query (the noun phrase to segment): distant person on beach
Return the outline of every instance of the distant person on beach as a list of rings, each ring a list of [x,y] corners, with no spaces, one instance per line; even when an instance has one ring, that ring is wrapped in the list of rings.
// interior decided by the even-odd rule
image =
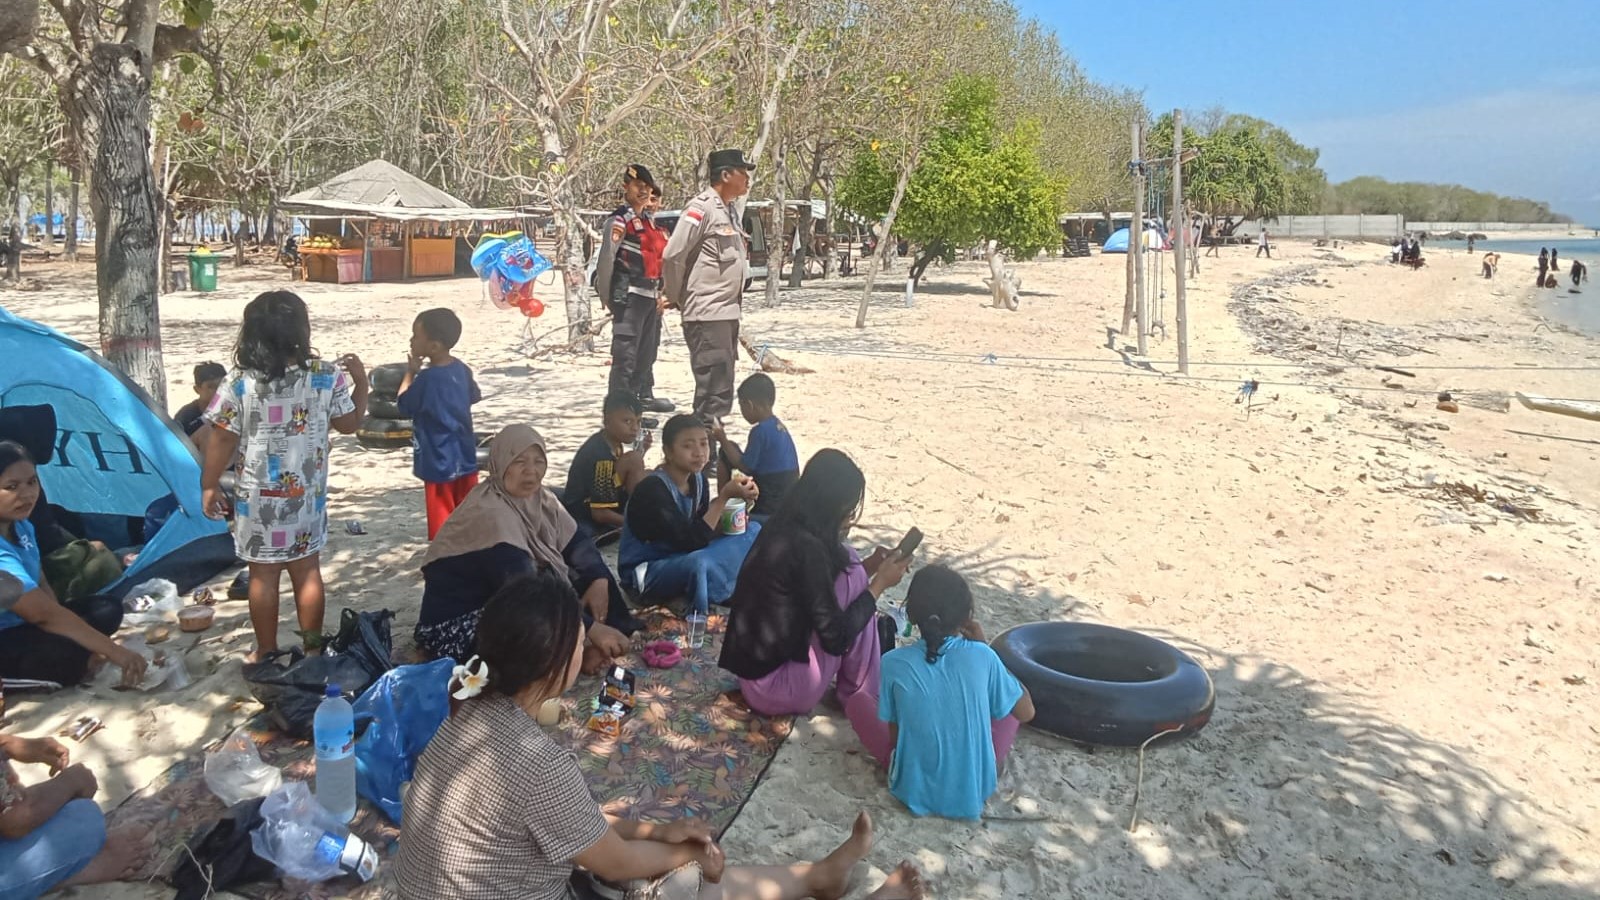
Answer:
[[[1550,250],[1549,267],[1552,274],[1558,274],[1560,271],[1559,256],[1559,252],[1558,248],[1552,247]]]
[[[1548,248],[1541,248],[1540,254],[1538,260],[1538,278],[1536,282],[1536,286],[1543,287],[1546,281],[1546,276],[1550,266],[1550,258]]]
[[[1570,271],[1570,276],[1573,286],[1578,287],[1583,281],[1587,281],[1587,268],[1584,264],[1577,260],[1573,260]]]
[[[1268,231],[1262,226],[1258,238],[1258,248],[1256,256],[1258,259],[1264,252],[1268,259],[1272,259]]]
[[[1206,256],[1216,256],[1220,258],[1221,239],[1217,233],[1213,222],[1208,220],[1202,227],[1202,241],[1207,244]]]
[[[1492,279],[1497,271],[1499,259],[1499,254],[1492,251],[1486,253],[1482,259],[1482,276],[1486,279]]]

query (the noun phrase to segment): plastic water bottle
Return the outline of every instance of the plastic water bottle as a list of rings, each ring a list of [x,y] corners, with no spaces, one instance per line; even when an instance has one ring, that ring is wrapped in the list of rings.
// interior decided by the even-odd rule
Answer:
[[[266,798],[261,807],[262,823],[251,832],[251,847],[256,855],[276,865],[290,878],[315,883],[353,873],[364,882],[372,879],[378,866],[377,852],[358,836],[353,834],[316,800],[303,782],[292,782]]]
[[[354,756],[354,719],[352,705],[342,698],[338,685],[328,685],[323,700],[315,712],[313,726],[315,749],[315,797],[320,804],[342,823],[349,822],[354,816],[357,806],[356,779],[356,762]]]

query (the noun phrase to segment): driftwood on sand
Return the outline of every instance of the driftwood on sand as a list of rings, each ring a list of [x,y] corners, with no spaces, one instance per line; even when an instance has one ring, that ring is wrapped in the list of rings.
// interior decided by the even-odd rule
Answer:
[[[1600,404],[1552,399],[1518,392],[1514,394],[1522,405],[1533,410],[1552,413],[1596,421],[1600,421]]]
[[[991,275],[983,282],[991,289],[993,306],[1015,311],[1019,308],[1020,279],[1015,268],[1005,267],[1003,258],[998,250],[998,242],[990,240],[987,246],[987,259]]]
[[[801,366],[783,359],[768,347],[756,348],[748,337],[741,335],[740,340],[742,346],[752,359],[764,372],[784,374],[811,374],[814,370]]]

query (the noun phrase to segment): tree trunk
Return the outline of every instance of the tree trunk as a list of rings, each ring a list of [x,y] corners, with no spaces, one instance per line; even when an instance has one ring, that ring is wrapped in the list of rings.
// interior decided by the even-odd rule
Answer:
[[[560,267],[563,271],[563,295],[570,344],[577,350],[594,352],[594,343],[591,328],[591,306],[582,251],[583,226],[577,211],[578,205],[569,188],[562,188],[562,198],[556,204],[555,216],[561,227],[558,238],[557,254]]]
[[[160,204],[150,160],[149,127],[150,82],[135,44],[96,44],[79,86],[82,106],[73,117],[85,136],[77,145],[91,151],[90,205],[95,220],[101,351],[108,361],[148,393],[159,408],[167,407],[158,303],[158,212]]]
[[[855,324],[857,328],[864,328],[875,281],[887,248],[892,246],[891,237],[893,225],[904,197],[911,173],[915,166],[915,157],[902,168],[890,206],[881,224],[881,229],[879,252],[873,254],[869,263],[862,295]]]
[[[913,262],[909,275],[913,288],[919,287],[922,278],[932,261],[943,253],[943,242],[936,241],[924,249]]]
[[[826,234],[824,244],[827,254],[823,261],[823,275],[824,281],[832,280],[839,264],[839,253],[833,237],[835,225],[834,197],[831,180],[824,186],[824,200],[826,207],[824,219],[824,230]],[[850,241],[846,242],[846,250],[851,250]],[[853,225],[850,233],[854,234]]]
[[[986,246],[986,253],[990,274],[988,285],[991,290],[993,307],[1015,311],[1019,308],[1018,285],[1014,271],[1009,271],[1005,268],[1004,259],[998,249],[998,242],[990,239]]]
[[[276,193],[273,193],[269,198],[268,210],[264,232],[264,241],[269,245],[276,248],[279,242],[277,229],[278,203]]]
[[[245,266],[245,235],[246,227],[249,221],[249,215],[242,201],[238,212],[239,221],[233,232],[233,239],[235,255],[235,267],[241,267]]]
[[[786,222],[787,177],[785,148],[780,141],[776,149],[776,194],[773,219],[773,231],[776,241],[768,240],[767,255],[768,259],[767,276],[764,286],[764,305],[770,309],[779,306],[779,283],[783,263],[787,255]]]
[[[790,275],[788,284],[790,288],[801,288],[811,243],[815,232],[815,225],[810,204],[814,187],[819,178],[826,143],[819,139],[812,157],[812,164],[800,199],[806,204],[799,217],[796,230],[796,245],[794,249]]]
[[[6,280],[15,283],[20,279],[20,259],[24,234],[21,225],[23,221],[21,209],[20,174],[12,174],[8,187],[10,192],[9,205],[11,212],[8,217],[8,233],[9,251],[5,258]]]
[[[43,247],[47,249],[54,249],[54,230],[53,226],[54,214],[54,190],[53,186],[54,170],[54,158],[47,157],[45,161],[44,178],[45,191],[44,200],[45,229],[43,239]]]
[[[65,255],[68,261],[76,262],[78,257],[79,239],[78,219],[79,215],[81,182],[80,177],[80,168],[74,164],[71,173],[71,183],[69,193],[68,206],[65,212]]]

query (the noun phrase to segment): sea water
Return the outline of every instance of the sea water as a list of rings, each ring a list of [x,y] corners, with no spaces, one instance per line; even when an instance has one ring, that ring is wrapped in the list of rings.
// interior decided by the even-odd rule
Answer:
[[[1536,258],[1541,249],[1555,249],[1559,255],[1558,288],[1536,291],[1536,309],[1553,322],[1600,338],[1600,238],[1569,237],[1560,239],[1542,239],[1487,240],[1474,242],[1476,252],[1494,251],[1506,254],[1523,254]],[[1531,259],[1503,259],[1495,279],[1534,290],[1536,267]],[[1571,260],[1582,261],[1588,267],[1590,280],[1581,285],[1577,294],[1567,292],[1573,287],[1568,276]],[[1464,248],[1464,241],[1429,241],[1455,249]]]

